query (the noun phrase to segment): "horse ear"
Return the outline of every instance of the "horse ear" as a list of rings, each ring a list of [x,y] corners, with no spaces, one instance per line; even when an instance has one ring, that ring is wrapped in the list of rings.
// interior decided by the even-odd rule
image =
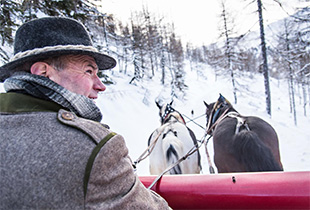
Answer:
[[[213,108],[212,105],[213,104],[209,104],[204,101],[203,101],[206,107],[206,111],[207,111]]]
[[[159,109],[163,108],[162,107],[159,103],[158,101],[155,101],[156,104]]]
[[[232,105],[231,104],[225,97],[220,94],[218,101],[228,105]]]
[[[226,101],[225,97],[220,94],[219,98],[218,99],[219,102],[225,102]]]

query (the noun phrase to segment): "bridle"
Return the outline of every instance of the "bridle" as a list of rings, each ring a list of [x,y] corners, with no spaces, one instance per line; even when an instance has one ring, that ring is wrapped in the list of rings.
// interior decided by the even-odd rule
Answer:
[[[215,128],[219,123],[221,121],[227,117],[228,110],[233,107],[231,105],[231,104],[222,96],[219,97],[223,97],[218,100],[217,101],[214,105],[208,118],[208,122],[206,132],[207,130],[207,134],[212,135],[213,132]],[[224,111],[223,111],[220,116],[220,111],[223,110],[224,107]]]
[[[165,108],[164,113],[161,115],[160,116],[162,125],[169,121],[170,117],[172,117],[172,116],[178,120],[180,122],[186,124],[185,120],[184,119],[181,114],[172,107],[171,106],[170,104],[167,104]],[[174,114],[177,113],[178,117]]]
[[[223,120],[227,117],[234,118],[237,120],[236,128],[235,130],[235,134],[239,133],[243,126],[246,130],[248,130],[249,132],[250,128],[246,121],[245,117],[241,115],[236,111],[229,111],[232,107],[232,106],[229,101],[228,101],[222,96],[220,96],[219,100],[215,103],[209,117],[207,127],[207,134],[213,136],[213,132],[216,126]],[[224,109],[222,108],[226,109],[220,114],[220,110]]]

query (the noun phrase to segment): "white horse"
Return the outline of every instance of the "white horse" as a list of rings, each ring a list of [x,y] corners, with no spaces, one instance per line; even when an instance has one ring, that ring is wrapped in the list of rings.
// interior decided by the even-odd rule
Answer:
[[[149,156],[150,168],[150,174],[155,175],[159,175],[170,166],[175,163],[181,158],[189,152],[194,146],[198,147],[196,138],[193,132],[186,126],[183,118],[180,113],[175,110],[171,107],[172,102],[163,106],[160,106],[157,101],[156,103],[160,110],[160,114],[162,126],[156,129],[151,135],[148,142],[148,146],[149,145],[155,144]],[[170,170],[170,174],[200,174],[200,155],[198,149],[197,151],[180,163]]]

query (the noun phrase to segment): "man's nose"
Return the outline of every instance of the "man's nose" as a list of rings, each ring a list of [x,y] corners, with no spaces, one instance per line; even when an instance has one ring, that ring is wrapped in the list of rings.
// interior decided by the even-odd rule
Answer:
[[[96,76],[94,84],[94,87],[93,88],[99,92],[104,91],[106,88],[107,87],[103,84],[98,76]]]

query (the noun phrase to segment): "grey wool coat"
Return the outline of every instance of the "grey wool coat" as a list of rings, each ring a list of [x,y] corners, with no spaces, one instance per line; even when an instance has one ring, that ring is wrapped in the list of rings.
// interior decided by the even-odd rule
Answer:
[[[0,181],[0,209],[92,209],[169,209],[167,202],[157,194],[145,188],[134,173],[124,140],[121,136],[112,132],[103,125],[97,122],[81,118],[70,112],[63,109],[57,104],[17,93],[0,94],[0,152],[1,156],[0,165],[1,176]]]

